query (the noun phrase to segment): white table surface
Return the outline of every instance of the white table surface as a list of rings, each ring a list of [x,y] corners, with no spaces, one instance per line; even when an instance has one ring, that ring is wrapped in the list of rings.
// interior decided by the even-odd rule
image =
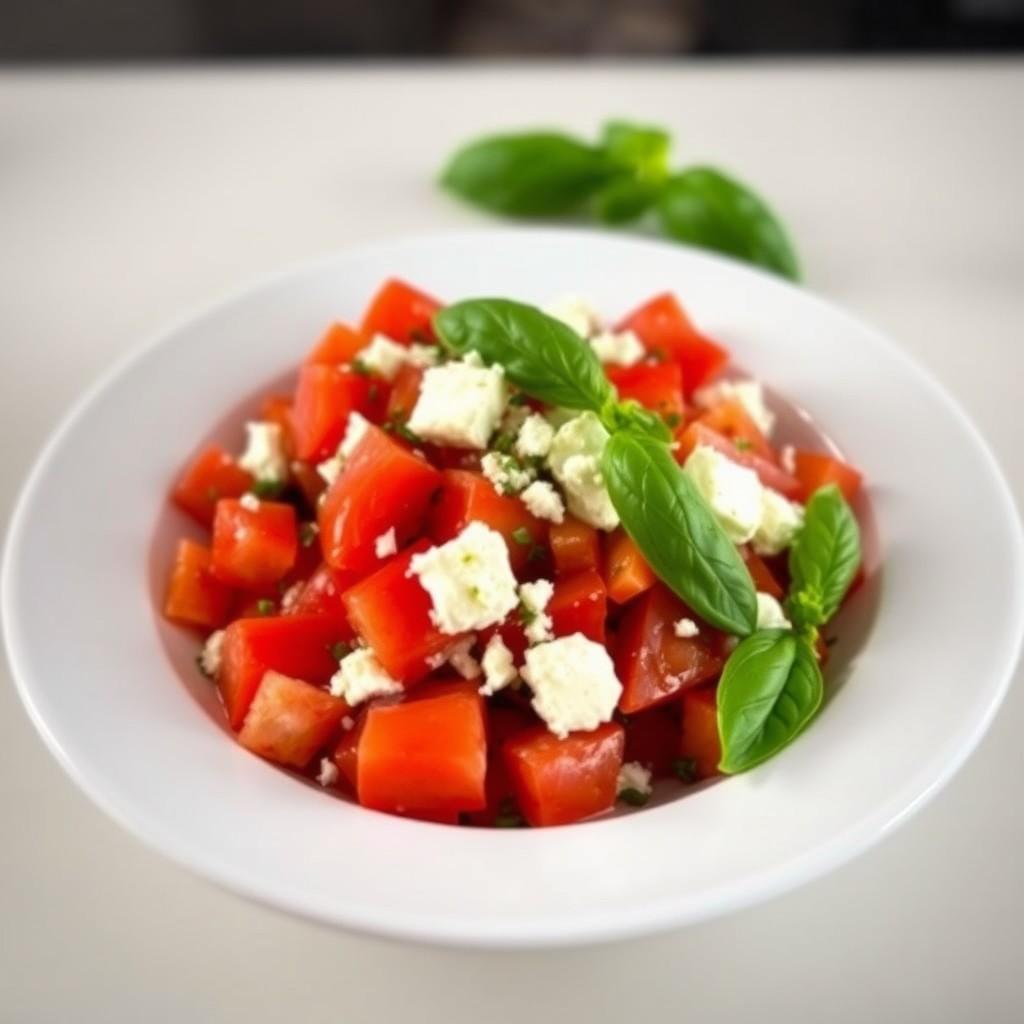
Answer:
[[[731,165],[776,201],[800,243],[810,285],[888,331],[951,387],[988,436],[1020,499],[1024,496],[1024,447],[1019,417],[1024,369],[1024,62],[890,64],[626,66],[202,70],[0,72],[0,521],[6,522],[21,478],[48,432],[82,388],[118,355],[173,318],[264,271],[362,240],[493,222],[439,193],[431,184],[439,163],[458,140],[495,127],[548,123],[590,132],[609,113],[651,119],[673,129],[680,157]],[[1024,1016],[1022,841],[1024,837],[1024,689],[1018,684],[979,750],[949,787],[893,838],[832,875],[767,904],[698,927],[627,944],[559,953],[476,954],[400,946],[333,932],[239,901],[149,852],[86,802],[49,756],[26,720],[3,664],[0,691],[0,1021],[402,1021],[653,1021],[1009,1021]],[[942,630],[935,643],[956,643],[955,631]]]

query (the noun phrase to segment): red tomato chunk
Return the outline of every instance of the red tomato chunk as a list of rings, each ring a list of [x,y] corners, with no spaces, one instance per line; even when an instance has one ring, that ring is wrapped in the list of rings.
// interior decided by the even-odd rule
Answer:
[[[226,622],[234,597],[234,592],[211,573],[211,553],[207,548],[191,540],[184,539],[179,542],[164,605],[164,614],[168,619],[186,625],[215,630]]]
[[[217,502],[223,498],[237,498],[249,490],[253,482],[252,476],[237,465],[236,461],[219,445],[211,445],[203,450],[189,466],[176,484],[172,496],[175,503],[202,525],[209,527],[212,523]]]
[[[416,341],[430,341],[434,339],[432,321],[434,314],[442,308],[439,301],[399,279],[391,279],[384,284],[371,301],[361,325],[361,333],[365,339],[379,333],[401,343]]]
[[[381,419],[387,404],[387,397],[382,382],[351,370],[331,365],[305,365],[300,372],[293,410],[293,427],[296,458],[317,462],[333,456],[347,429],[350,413],[358,412],[371,420]]]
[[[701,780],[713,777],[718,774],[718,765],[721,759],[721,750],[718,729],[715,687],[701,687],[684,692],[682,700],[682,731],[679,750],[680,758],[694,762],[695,779]]]
[[[604,643],[607,608],[607,593],[604,581],[598,573],[592,569],[567,577],[561,578],[556,582],[553,595],[546,609],[552,620],[553,633],[557,636],[567,636],[578,632],[598,643]]]
[[[212,568],[214,575],[225,583],[241,588],[257,589],[281,580],[294,565],[299,550],[295,512],[291,505],[261,500],[254,508],[246,507],[240,500],[221,500],[217,506],[213,529]]]

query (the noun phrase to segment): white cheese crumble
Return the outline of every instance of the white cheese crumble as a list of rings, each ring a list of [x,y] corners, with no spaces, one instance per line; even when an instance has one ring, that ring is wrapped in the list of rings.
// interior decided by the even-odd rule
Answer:
[[[633,331],[628,330],[620,333],[605,331],[590,338],[590,345],[601,363],[626,367],[634,365],[644,357],[646,351],[641,341]]]
[[[407,350],[406,361],[413,366],[422,369],[437,365],[440,361],[440,348],[434,344],[412,343]]]
[[[341,726],[344,731],[351,731],[355,726],[355,720],[351,716],[345,715],[341,720]]]
[[[210,678],[215,678],[219,671],[221,663],[224,634],[224,630],[217,630],[209,635],[204,644],[199,656],[199,662],[202,672]]]
[[[531,413],[524,419],[519,427],[515,443],[515,450],[520,457],[529,458],[533,457],[542,458],[547,456],[550,450],[555,431],[551,424],[541,415],[536,413]]]
[[[791,629],[791,623],[786,616],[778,600],[771,595],[763,592],[757,592],[756,596],[757,602],[757,629]]]
[[[526,663],[520,674],[534,692],[532,706],[551,732],[562,739],[575,730],[591,730],[603,723],[611,720],[622,691],[622,686],[616,676],[612,660],[604,646],[576,633],[529,648],[525,656]]]
[[[578,296],[572,295],[568,295],[557,298],[543,307],[543,312],[560,321],[584,338],[588,338],[600,328],[600,319],[598,315],[589,304]]]
[[[370,425],[369,421],[361,414],[353,411],[349,416],[346,427],[346,432],[334,456],[323,461],[317,465],[317,472],[329,485],[333,484],[341,472],[347,459],[352,455]]]
[[[519,596],[522,608],[521,613],[524,623],[524,634],[530,643],[539,644],[552,639],[552,619],[545,611],[553,595],[554,587],[552,581],[541,579],[536,581],[519,585]]]
[[[652,772],[639,762],[633,761],[624,763],[618,772],[617,787],[617,794],[631,790],[648,797],[653,790],[652,777]]]
[[[696,637],[700,632],[699,627],[693,619],[683,617],[676,621],[673,628],[675,636],[684,639]]]
[[[408,361],[409,353],[407,347],[380,333],[373,335],[370,343],[356,354],[356,361],[369,370],[389,381],[393,379],[403,364]]]
[[[246,447],[237,464],[259,481],[282,482],[287,478],[287,460],[284,449],[283,431],[279,424],[265,421],[256,421],[246,423]]]
[[[619,525],[619,518],[606,489],[600,467],[600,460],[609,435],[595,413],[587,411],[569,420],[556,430],[548,457],[548,464],[553,474],[565,491],[569,511],[584,522],[602,530],[611,531]]]
[[[470,365],[466,361],[449,363],[425,369],[418,399],[408,422],[409,429],[423,439],[434,443],[481,450],[486,448],[490,437],[501,418],[507,402],[508,391],[501,368]]]
[[[702,408],[709,408],[720,403],[733,400],[739,403],[763,434],[770,435],[775,423],[775,415],[767,408],[761,383],[750,379],[737,381],[722,381],[699,389],[694,396],[695,403]]]
[[[495,633],[488,642],[483,653],[481,664],[485,680],[479,691],[483,696],[490,696],[510,685],[517,677],[513,656],[500,634]]]
[[[338,781],[339,775],[339,771],[335,763],[330,758],[321,758],[317,781],[324,788],[332,786]]]
[[[470,635],[454,645],[447,651],[447,661],[458,674],[464,679],[471,680],[477,678],[481,675],[481,666],[471,654],[470,651],[476,640],[475,635]]]
[[[752,538],[762,520],[763,488],[755,472],[739,465],[709,446],[698,445],[686,460],[684,470],[708,504],[728,536],[735,543],[745,543]]]
[[[376,538],[374,546],[376,557],[379,559],[383,559],[395,554],[398,549],[395,528],[391,528]]]
[[[240,496],[239,503],[242,508],[248,511],[255,512],[259,510],[260,506],[260,500],[255,494],[248,492]]]
[[[768,556],[777,554],[790,546],[803,523],[804,510],[802,506],[791,502],[770,488],[763,488],[761,519],[751,541],[756,554]]]
[[[454,539],[412,557],[407,575],[417,577],[432,600],[431,619],[441,631],[452,635],[484,628],[500,621],[518,605],[516,582],[509,563],[508,550],[502,535],[479,521],[473,521]]]
[[[498,452],[491,451],[484,455],[481,460],[481,471],[501,495],[516,494],[528,486],[534,478],[534,473],[521,465],[514,457]]]
[[[349,706],[355,706],[370,698],[395,694],[402,692],[402,686],[387,673],[370,648],[358,648],[341,659],[339,667],[330,680],[330,691],[333,695],[344,699]]]
[[[293,584],[285,591],[281,598],[280,605],[282,612],[293,606],[304,588],[304,583],[300,581]]]
[[[565,509],[561,496],[549,481],[535,481],[522,491],[520,498],[530,513],[537,518],[546,520],[559,524],[564,521]]]

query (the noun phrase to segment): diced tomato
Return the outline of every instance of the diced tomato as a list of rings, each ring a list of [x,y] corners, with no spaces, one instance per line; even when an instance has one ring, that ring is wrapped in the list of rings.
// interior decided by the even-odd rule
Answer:
[[[694,761],[695,779],[705,779],[718,775],[718,765],[721,759],[721,751],[717,720],[716,691],[714,687],[699,687],[685,691],[681,701],[682,729],[679,750],[680,757]]]
[[[303,361],[305,365],[331,365],[336,366],[351,362],[366,344],[365,339],[357,332],[343,323],[335,322],[329,326],[324,334]]]
[[[675,708],[662,706],[630,716],[625,725],[625,752],[624,759],[628,762],[636,761],[648,768],[657,779],[673,775],[673,763],[678,756],[680,723]]]
[[[619,723],[607,723],[592,731],[573,733],[561,740],[542,726],[528,729],[507,740],[503,749],[504,761],[519,808],[530,825],[537,827],[566,824],[584,819],[611,809],[616,799],[618,774],[623,761],[624,731]]]
[[[765,436],[738,400],[727,400],[717,404],[699,417],[699,421],[728,439],[739,449],[748,451],[775,464],[779,461],[777,454]]]
[[[549,528],[549,543],[553,558],[556,572],[560,574],[570,574],[589,569],[598,569],[600,557],[600,545],[598,531],[593,527],[567,514],[562,523],[552,523]]]
[[[164,604],[164,615],[170,620],[187,625],[215,630],[226,622],[234,597],[233,591],[211,573],[211,553],[209,549],[191,539],[183,539],[179,541]]]
[[[347,708],[343,701],[308,683],[273,671],[268,671],[262,678],[238,736],[239,742],[249,750],[271,761],[298,768],[305,767],[316,752],[330,740]]]
[[[606,374],[622,400],[632,399],[662,416],[671,427],[681,423],[683,412],[683,377],[680,365],[674,362],[650,363],[642,362],[630,367],[607,367]]]
[[[394,528],[399,548],[421,532],[433,494],[442,483],[442,474],[380,428],[369,427],[349,458],[344,470],[328,491],[320,507],[318,516],[322,548],[326,560],[335,570],[364,573],[380,563],[376,550],[376,539]]]
[[[442,543],[455,537],[472,521],[483,522],[502,535],[508,548],[511,566],[517,574],[524,569],[534,547],[543,543],[545,536],[545,524],[530,514],[519,498],[499,494],[492,484],[482,475],[462,470],[444,470],[441,490],[430,517],[430,533],[435,542]]]
[[[441,469],[455,469],[480,473],[482,452],[452,447],[426,444],[423,449],[431,463]]]
[[[298,551],[298,540],[294,507],[280,502],[260,501],[255,509],[246,508],[239,500],[225,499],[218,502],[213,526],[212,567],[214,575],[225,583],[242,588],[256,589],[281,580],[295,563]]]
[[[424,540],[413,545],[344,593],[342,600],[352,626],[373,650],[384,667],[392,677],[408,685],[421,679],[431,671],[428,661],[448,649],[458,638],[440,632],[430,618],[432,602],[417,578],[406,576],[412,556],[429,548],[428,542]]]
[[[440,302],[427,294],[398,279],[387,280],[371,301],[362,321],[360,332],[365,339],[379,333],[401,343],[434,340],[432,321],[434,314],[442,308]]]
[[[485,784],[486,804],[483,810],[472,813],[467,818],[472,825],[492,827],[496,825],[499,818],[515,809],[515,799],[510,780],[506,771],[502,754],[504,742],[512,736],[537,723],[536,716],[525,710],[513,707],[489,706],[485,701],[487,746],[488,751],[487,772]]]
[[[696,447],[701,445],[711,447],[738,464],[755,471],[763,485],[772,489],[792,500],[799,497],[801,490],[800,482],[775,464],[751,451],[739,448],[730,440],[698,420],[690,424],[678,437],[679,446],[675,453],[677,461],[682,465]]]
[[[285,455],[290,458],[294,451],[294,444],[292,410],[292,400],[290,396],[272,394],[265,397],[261,405],[260,419],[275,424],[280,428]]]
[[[317,508],[320,496],[325,492],[327,484],[324,478],[319,474],[314,466],[307,462],[293,460],[289,465],[291,476],[309,507],[313,510]]]
[[[390,421],[401,423],[407,422],[418,400],[424,371],[420,368],[405,363],[398,371],[392,382],[387,409],[387,416]]]
[[[235,731],[241,726],[260,682],[267,671],[271,670],[318,685],[326,684],[337,669],[338,663],[331,650],[334,644],[345,639],[336,622],[329,617],[295,616],[273,616],[239,619],[227,626],[224,636],[220,669],[217,681],[231,726]]]
[[[221,498],[236,498],[248,491],[254,482],[252,476],[238,465],[234,459],[219,445],[211,445],[202,450],[181,476],[172,493],[172,497],[175,503],[202,525],[209,527],[213,521],[216,504]]]
[[[414,816],[446,817],[483,809],[486,803],[485,784],[487,754],[483,702],[478,692],[461,689],[387,706],[375,706],[368,709],[358,748],[357,789],[359,802],[364,806],[394,814]]]
[[[381,381],[343,368],[319,364],[303,366],[300,371],[293,412],[295,455],[302,460],[317,462],[333,456],[346,431],[350,414],[357,411],[372,421],[382,420],[387,401],[386,391]]]
[[[604,572],[609,598],[616,603],[623,604],[647,590],[655,584],[657,578],[634,541],[620,526],[607,537],[605,543]]]
[[[552,628],[555,636],[567,636],[577,632],[598,643],[605,643],[605,627],[607,611],[607,592],[604,580],[595,570],[587,570],[571,576],[561,578],[555,583],[554,592],[546,610],[552,620]]]
[[[762,558],[749,547],[745,545],[740,547],[740,553],[747,567],[756,590],[769,594],[777,599],[781,599],[784,592],[782,587]]]
[[[357,785],[358,759],[358,748],[364,719],[360,719],[351,729],[344,729],[345,721],[342,722],[343,728],[339,739],[332,755],[332,759],[339,770],[340,775],[339,782],[343,783],[343,787],[355,793]]]
[[[325,564],[321,564],[305,582],[301,584],[301,588],[284,613],[288,615],[311,615],[331,617],[336,623],[342,640],[349,640],[353,635],[342,599],[342,594],[354,581],[345,575],[337,573]]]
[[[498,634],[510,651],[516,664],[521,664],[526,650],[529,644],[524,631],[524,627],[518,611],[514,611],[501,623],[487,627],[478,633],[479,645],[482,651],[493,635]]]
[[[682,638],[675,635],[674,623],[682,618],[695,618],[691,610],[664,586],[658,583],[629,605],[623,614],[616,643],[615,656],[616,672],[624,687],[618,708],[628,715],[669,701],[682,690],[715,677],[721,670],[723,661],[718,652],[720,648],[717,631],[700,623],[700,633],[694,637]]]
[[[795,475],[798,481],[799,491],[798,496],[801,501],[807,501],[817,489],[832,483],[837,485],[847,501],[852,501],[860,488],[862,478],[861,473],[846,463],[832,456],[822,453],[803,451],[796,451],[795,456]]]
[[[674,296],[668,292],[655,297],[625,318],[616,329],[634,331],[649,351],[680,365],[682,369],[684,394],[686,398],[724,368],[729,358],[728,352],[696,329]]]

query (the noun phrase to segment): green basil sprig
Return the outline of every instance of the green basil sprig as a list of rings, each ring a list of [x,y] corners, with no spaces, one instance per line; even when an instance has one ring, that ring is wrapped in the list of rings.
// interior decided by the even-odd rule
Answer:
[[[603,451],[602,470],[608,492],[628,534],[632,537],[655,573],[703,619],[729,633],[742,636],[754,631],[757,617],[756,595],[750,576],[734,544],[729,539],[689,477],[682,472],[664,442],[628,431],[613,434]]]
[[[729,658],[718,685],[717,696],[717,716],[722,753],[719,770],[730,775],[745,771],[766,760],[790,743],[802,730],[818,710],[823,697],[823,679],[815,652],[806,639],[784,630],[764,630],[753,634],[742,641]]]
[[[621,226],[656,210],[658,223],[669,238],[722,252],[795,280],[800,276],[797,257],[783,226],[765,202],[736,179],[710,167],[687,167],[673,175],[669,170],[670,136],[658,127],[614,121],[607,124],[597,144],[589,144],[558,132],[532,132],[491,136],[466,144],[451,158],[440,179],[442,186],[468,201],[499,214],[522,217],[557,217],[576,213],[585,206],[602,222]]]

